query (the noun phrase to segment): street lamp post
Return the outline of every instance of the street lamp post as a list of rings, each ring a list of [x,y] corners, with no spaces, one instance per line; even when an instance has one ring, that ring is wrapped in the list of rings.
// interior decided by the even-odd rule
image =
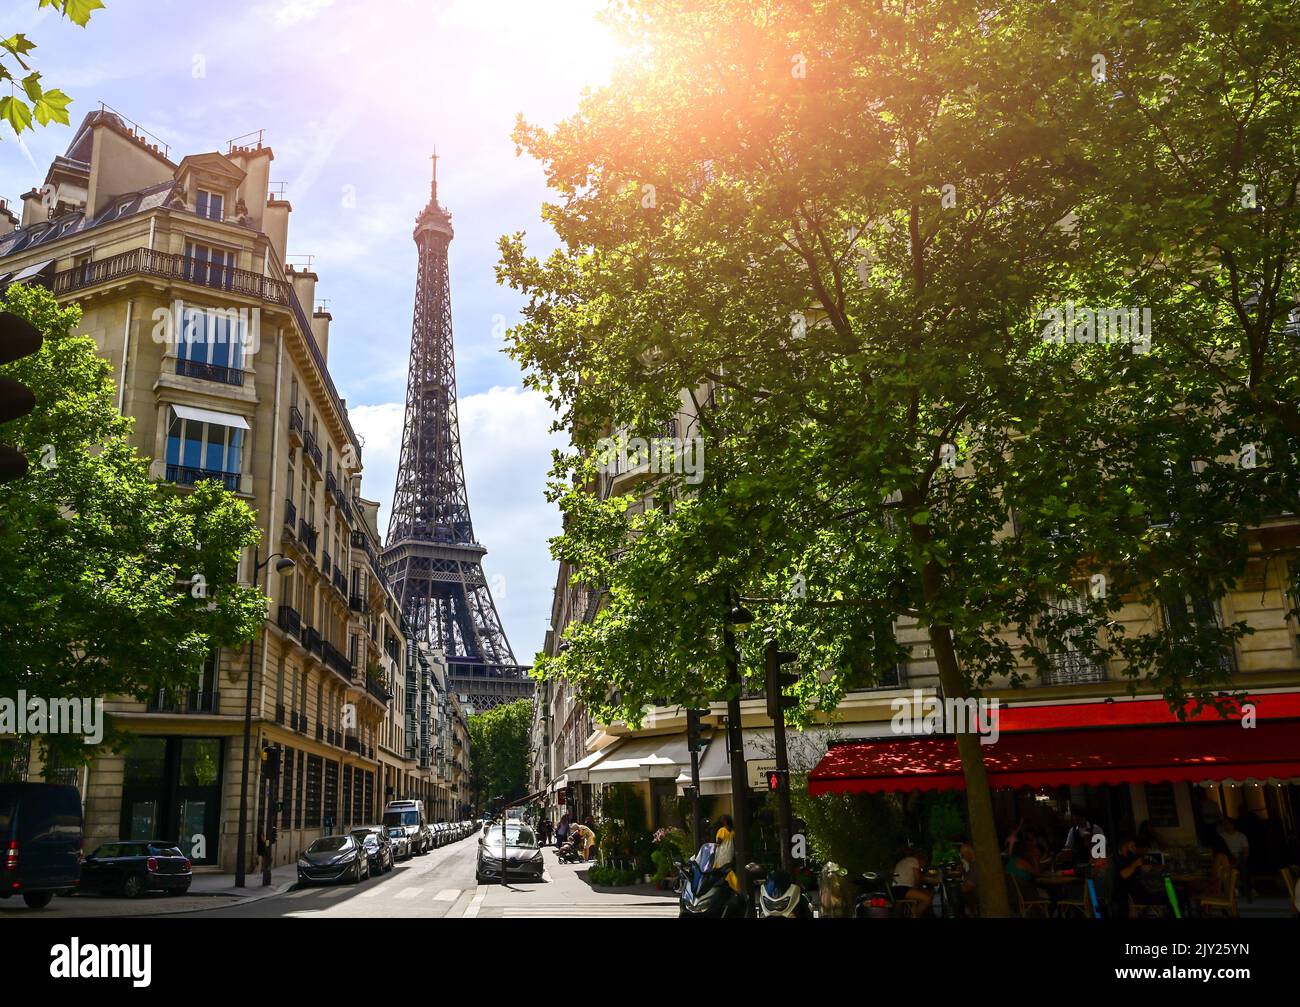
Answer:
[[[735,858],[733,865],[743,893],[748,891],[747,865],[749,856],[748,831],[748,780],[744,749],[741,710],[742,681],[739,669],[739,657],[734,632],[746,630],[753,621],[753,615],[741,605],[735,605],[727,614],[724,624],[724,646],[727,669],[728,698],[727,703],[727,745],[730,756],[731,789],[735,830],[734,844]]]
[[[255,648],[255,637],[250,643],[246,685],[243,737],[243,763],[240,796],[235,887],[245,887],[246,854],[248,815],[248,790],[251,754],[251,731],[253,700],[253,683]],[[259,561],[259,550],[255,545],[251,581],[255,586],[258,575],[276,556],[282,557],[276,564],[276,571],[281,574],[296,567],[295,561],[278,552],[270,554],[265,561]]]

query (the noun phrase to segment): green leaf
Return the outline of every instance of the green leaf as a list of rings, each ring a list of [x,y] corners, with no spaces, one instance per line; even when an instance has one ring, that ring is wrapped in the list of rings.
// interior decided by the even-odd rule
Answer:
[[[40,125],[47,125],[52,121],[67,125],[71,123],[66,108],[71,103],[71,98],[59,89],[51,89],[44,92],[35,106],[35,116]]]
[[[32,114],[28,104],[21,99],[11,96],[0,98],[0,118],[8,122],[16,134],[20,134],[24,129],[31,128]]]
[[[912,524],[923,526],[928,524],[932,513],[928,510],[921,510],[914,513],[911,517]]]
[[[40,83],[40,72],[34,72],[22,79],[21,83],[25,93],[32,102],[37,102],[41,98],[42,90]]]
[[[65,16],[79,26],[83,27],[87,24],[92,12],[97,9],[102,9],[106,5],[100,0],[63,0],[63,12]]]

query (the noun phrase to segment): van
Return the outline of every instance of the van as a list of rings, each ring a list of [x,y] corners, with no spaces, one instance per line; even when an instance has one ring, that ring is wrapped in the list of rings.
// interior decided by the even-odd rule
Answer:
[[[82,813],[80,795],[74,786],[41,783],[0,784],[0,898],[21,894],[29,907],[40,908],[47,906],[55,894],[73,894],[80,883],[82,846]]]
[[[433,850],[433,837],[424,810],[423,802],[418,800],[397,800],[386,803],[383,818],[383,825],[387,827],[401,827],[406,832],[410,848],[413,853],[422,855]]]

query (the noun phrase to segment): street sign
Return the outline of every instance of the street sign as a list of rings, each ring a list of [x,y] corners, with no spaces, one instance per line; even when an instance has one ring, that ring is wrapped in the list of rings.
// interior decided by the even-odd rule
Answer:
[[[776,759],[762,759],[760,760],[746,760],[747,779],[749,788],[753,790],[766,790],[768,786],[767,774],[777,769]]]

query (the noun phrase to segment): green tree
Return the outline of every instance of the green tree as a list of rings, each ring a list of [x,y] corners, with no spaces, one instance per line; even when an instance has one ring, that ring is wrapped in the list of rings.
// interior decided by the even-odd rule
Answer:
[[[553,493],[566,517],[554,550],[584,582],[608,588],[607,605],[594,622],[570,628],[569,649],[534,672],[571,679],[598,715],[636,721],[648,702],[696,703],[726,691],[720,623],[735,593],[754,599],[762,631],[800,649],[804,697],[831,706],[847,688],[876,681],[909,654],[894,639],[898,620],[914,622],[927,635],[945,697],[969,697],[1001,675],[1020,685],[1022,657],[1046,672],[1051,653],[1069,645],[1099,659],[1120,659],[1130,679],[1160,688],[1178,710],[1187,698],[1213,702],[1226,676],[1221,648],[1246,628],[1216,625],[1193,600],[1219,595],[1245,562],[1242,516],[1258,512],[1263,492],[1222,465],[1203,483],[1181,475],[1223,443],[1222,416],[1179,362],[1129,346],[1051,345],[1042,336],[1041,308],[1123,286],[1124,266],[1078,238],[1075,211],[1101,199],[1106,171],[1091,160],[1116,137],[1083,40],[1058,41],[1076,27],[1047,2],[991,15],[961,3],[702,5],[647,0],[629,5],[625,26],[642,42],[641,59],[551,132],[520,124],[516,140],[543,163],[562,202],[544,209],[564,245],[544,262],[527,256],[521,235],[503,239],[500,276],[530,298],[511,347],[573,435],[576,451],[557,460]],[[707,462],[702,486],[665,477],[655,494],[674,503],[627,517],[631,499],[592,494],[599,435],[620,428],[647,435],[676,411],[679,388],[694,393],[708,382],[720,393],[696,401]],[[957,734],[986,915],[1007,912],[982,750],[974,733]],[[1126,599],[1192,613],[1128,632],[1115,616]],[[1113,585],[1077,603],[1080,581]],[[750,671],[761,647],[742,647]]]
[[[14,93],[0,98],[0,119],[8,123],[16,135],[32,126],[33,118],[41,127],[54,122],[66,125],[70,122],[67,107],[73,99],[57,88],[47,88],[42,84],[40,72],[32,70],[25,58],[37,47],[24,33],[17,33],[0,41],[0,82],[8,80]],[[85,27],[93,11],[104,7],[102,0],[39,0],[39,9],[52,8],[79,26]],[[17,73],[11,66],[16,63]],[[16,84],[22,91],[13,89]]]
[[[470,741],[470,777],[477,804],[481,809],[499,797],[511,800],[527,795],[529,756],[529,736],[532,714],[532,700],[520,699],[471,716],[468,722]]]
[[[117,412],[112,372],[90,337],[70,334],[81,318],[78,307],[61,308],[46,290],[19,285],[9,288],[3,308],[29,320],[45,337],[41,351],[4,367],[5,374],[32,388],[38,404],[31,414],[5,426],[4,436],[28,457],[32,467],[24,478],[0,485],[0,562],[6,572],[0,590],[0,694],[12,697],[18,689],[39,697],[144,696],[158,689],[189,685],[213,647],[246,644],[266,614],[266,599],[256,588],[238,585],[239,554],[259,540],[253,511],[218,483],[206,480],[189,492],[148,477],[149,463],[129,446],[132,421]]]

